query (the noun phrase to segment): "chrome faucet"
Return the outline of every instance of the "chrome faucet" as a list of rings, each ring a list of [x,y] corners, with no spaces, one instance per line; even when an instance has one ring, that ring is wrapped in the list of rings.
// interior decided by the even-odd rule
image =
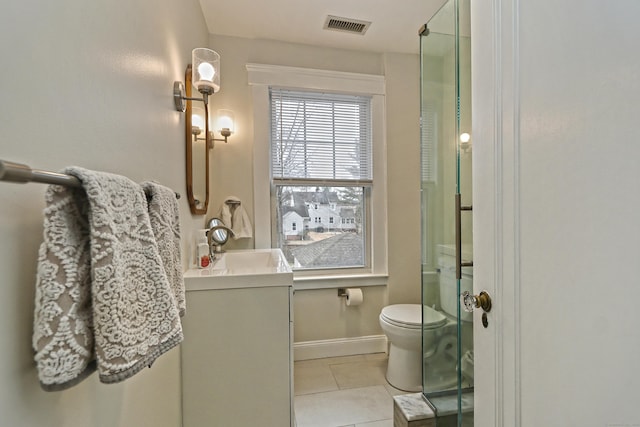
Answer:
[[[218,224],[211,227],[206,233],[208,241],[209,249],[209,253],[211,261],[213,261],[216,259],[216,255],[223,253],[222,247],[228,240],[229,236],[235,236],[234,231],[222,224]]]

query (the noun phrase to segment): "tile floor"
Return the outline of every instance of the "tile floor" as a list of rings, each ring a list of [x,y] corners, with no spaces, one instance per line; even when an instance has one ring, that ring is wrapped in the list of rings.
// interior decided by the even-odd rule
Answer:
[[[294,363],[294,374],[295,412],[297,427],[393,427],[393,403],[392,396],[405,393],[390,386],[385,379],[387,355],[383,353],[299,361]]]

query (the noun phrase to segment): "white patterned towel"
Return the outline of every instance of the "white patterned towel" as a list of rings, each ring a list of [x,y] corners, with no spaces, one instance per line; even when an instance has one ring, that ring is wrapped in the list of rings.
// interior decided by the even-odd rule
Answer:
[[[166,274],[150,222],[146,199],[142,187],[125,177],[70,166],[64,172],[81,179],[83,190],[52,185],[47,189],[44,216],[44,238],[39,253],[33,343],[41,386],[48,391],[62,390],[75,385],[97,368],[100,380],[105,383],[119,382],[134,375],[183,340],[178,308]]]
[[[174,191],[162,185],[152,182],[141,183],[147,197],[151,224],[169,283],[175,298],[175,303],[179,310],[180,316],[184,315],[186,310],[184,282],[182,270],[180,242],[179,211],[178,205]]]

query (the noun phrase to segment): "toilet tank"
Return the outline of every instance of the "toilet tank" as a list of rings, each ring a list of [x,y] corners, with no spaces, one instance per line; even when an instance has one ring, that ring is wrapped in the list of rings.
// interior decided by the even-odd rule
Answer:
[[[438,245],[439,288],[440,290],[440,304],[443,311],[455,318],[457,317],[457,311],[459,303],[459,298],[457,294],[457,287],[455,257],[455,245]],[[462,267],[461,292],[467,291],[472,292],[473,288],[473,282],[472,267]],[[472,259],[470,246],[463,245],[462,258],[465,262]],[[472,314],[461,309],[461,320],[466,321],[472,321]]]

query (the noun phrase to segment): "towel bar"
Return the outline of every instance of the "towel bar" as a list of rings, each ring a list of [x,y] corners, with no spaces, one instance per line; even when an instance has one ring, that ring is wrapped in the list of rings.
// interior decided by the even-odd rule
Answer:
[[[71,187],[81,187],[81,182],[75,177],[70,175],[42,170],[32,169],[29,166],[4,160],[0,160],[0,181],[5,181],[19,183],[35,182],[61,185]],[[180,194],[176,192],[176,198],[180,199]]]

